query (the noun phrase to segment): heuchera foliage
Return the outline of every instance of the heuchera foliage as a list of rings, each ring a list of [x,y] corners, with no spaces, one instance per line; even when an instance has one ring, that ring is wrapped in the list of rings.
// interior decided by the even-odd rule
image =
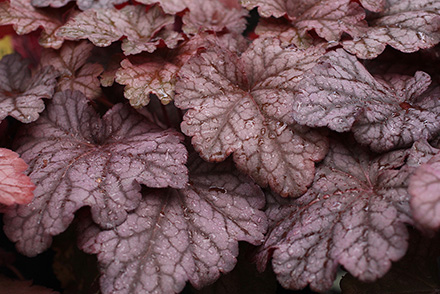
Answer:
[[[325,292],[331,287],[340,268],[348,272],[343,288],[357,287],[385,276],[394,263],[403,257],[411,243],[408,225],[433,235],[440,225],[440,47],[440,1],[426,0],[149,0],[135,1],[113,0],[12,0],[0,2],[0,27],[12,26],[18,35],[38,36],[42,50],[29,61],[14,53],[0,59],[0,119],[10,124],[7,132],[1,132],[0,167],[0,201],[5,233],[22,255],[35,256],[52,247],[53,238],[72,227],[77,231],[77,248],[96,256],[100,271],[99,286],[101,293],[179,293],[185,288],[195,292],[217,281],[210,289],[227,289],[226,283],[240,281],[237,260],[252,260],[268,282],[274,278],[286,289],[300,290],[308,286],[314,291]],[[0,290],[29,288],[29,284],[8,282]],[[16,42],[16,51],[25,52],[22,42]],[[435,256],[434,250],[422,256]],[[33,294],[44,290],[34,287]]]

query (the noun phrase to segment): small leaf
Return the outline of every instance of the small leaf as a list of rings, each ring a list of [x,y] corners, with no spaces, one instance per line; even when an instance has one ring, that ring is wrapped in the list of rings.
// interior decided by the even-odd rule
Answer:
[[[322,159],[327,149],[327,140],[319,133],[294,125],[288,110],[294,99],[295,87],[305,71],[313,66],[322,53],[321,47],[313,47],[304,51],[292,48],[282,48],[277,40],[269,39],[257,39],[240,57],[234,52],[212,45],[200,54],[195,56],[181,68],[176,86],[175,106],[184,109],[190,108],[185,115],[181,127],[183,132],[192,137],[192,144],[206,161],[223,161],[229,154],[234,153],[234,159],[239,169],[252,177],[262,187],[268,186],[284,196],[298,196],[305,192],[314,177],[314,162]]]
[[[368,152],[356,146],[348,148],[333,141],[329,153],[322,164],[317,169],[314,183],[302,197],[297,199],[282,199],[278,196],[269,194],[266,213],[269,219],[269,232],[256,257],[260,269],[264,269],[269,258],[273,256],[272,265],[279,281],[283,287],[291,289],[300,289],[309,284],[312,289],[320,292],[330,289],[336,274],[338,264],[342,265],[351,274],[363,281],[372,281],[384,275],[391,266],[391,262],[399,259],[406,253],[408,233],[403,223],[411,223],[407,182],[413,168],[404,165],[409,151],[400,150],[374,157]]]
[[[0,148],[0,203],[6,205],[11,205],[16,203],[21,204],[29,203],[32,199],[35,186],[30,179],[24,173],[28,166],[18,155],[18,154],[10,150],[4,148]]]
[[[77,90],[81,92],[90,99],[98,97],[101,93],[100,83],[97,77],[102,73],[103,69],[101,65],[94,63],[87,63],[87,59],[91,56],[93,45],[86,42],[84,41],[80,42],[66,42],[59,51],[48,49],[43,51],[40,63],[42,65],[52,65],[61,74],[58,80],[57,91],[73,90]]]
[[[360,58],[374,58],[381,54],[387,45],[406,53],[414,52],[420,49],[424,49],[432,47],[440,41],[440,1],[424,0],[415,1],[411,0],[387,0],[385,9],[378,14],[374,14],[368,19],[369,27],[363,36],[356,37],[352,40],[347,40],[342,42],[343,47],[351,53],[356,55]]]
[[[440,101],[432,98],[439,95],[440,88],[437,84],[428,89],[431,82],[429,75],[423,72],[417,72],[413,77],[398,75],[377,76],[373,77],[356,58],[342,50],[342,48],[329,53],[311,70],[306,72],[299,88],[299,93],[293,103],[293,117],[298,123],[313,127],[326,126],[338,132],[353,131],[357,140],[361,143],[368,145],[374,150],[380,152],[394,148],[407,146],[421,138],[430,138],[440,130]]]
[[[28,62],[24,60],[17,54],[11,54],[3,57],[0,62],[0,121],[9,115],[25,123],[32,122],[38,119],[39,115],[45,108],[42,98],[52,98],[55,89],[58,72],[54,70],[52,66],[47,66],[32,74],[28,67]]]
[[[141,197],[140,184],[152,187],[184,187],[187,181],[186,158],[186,150],[180,143],[182,136],[175,131],[162,129],[146,121],[144,117],[138,114],[127,106],[117,105],[107,112],[101,120],[81,93],[67,91],[56,94],[48,109],[36,123],[24,128],[19,135],[16,143],[19,147],[17,151],[29,165],[29,175],[36,185],[34,201],[26,206],[18,206],[7,211],[4,218],[5,224],[5,232],[12,241],[17,243],[18,250],[29,256],[36,255],[46,249],[51,243],[51,237],[64,231],[74,218],[74,213],[83,206],[90,206],[93,220],[103,227],[109,228],[121,223],[126,219],[127,212],[137,207]]]
[[[117,292],[121,294],[142,293],[177,293],[181,291],[188,280],[198,289],[218,279],[221,273],[228,273],[235,267],[238,250],[238,241],[246,241],[255,245],[260,244],[267,225],[264,213],[260,210],[264,205],[264,196],[259,187],[247,178],[222,167],[218,169],[200,160],[190,163],[190,183],[186,188],[179,190],[174,189],[150,190],[145,191],[143,200],[137,209],[127,217],[126,221],[114,229],[101,231],[95,224],[81,230],[80,247],[87,252],[97,254],[102,269],[101,289],[104,294]]]

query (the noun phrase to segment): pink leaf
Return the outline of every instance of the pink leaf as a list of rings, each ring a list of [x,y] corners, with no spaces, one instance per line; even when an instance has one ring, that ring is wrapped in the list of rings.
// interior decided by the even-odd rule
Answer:
[[[0,62],[0,121],[9,115],[25,123],[28,123],[37,120],[40,112],[44,110],[44,105],[43,98],[52,98],[56,84],[56,78],[59,74],[51,66],[47,66],[37,71],[32,74],[28,67],[28,62],[24,60],[17,54],[11,54],[3,57]]]
[[[180,143],[183,137],[173,130],[163,130],[148,122],[143,117],[126,106],[117,105],[107,112],[101,120],[96,112],[87,103],[87,99],[78,92],[67,91],[56,94],[48,109],[35,124],[25,127],[16,143],[20,147],[17,151],[29,165],[29,175],[36,185],[34,201],[26,206],[19,206],[5,213],[5,231],[9,238],[17,243],[17,248],[26,255],[33,256],[45,250],[51,244],[51,237],[64,231],[74,218],[74,213],[83,206],[90,206],[94,221],[104,227],[109,228],[121,223],[126,219],[127,212],[137,207],[141,197],[140,183],[151,187],[184,187],[187,181],[186,160],[186,150]]]
[[[42,10],[35,8],[30,4],[31,0],[11,0],[9,3],[8,1],[0,3],[0,25],[13,25],[14,30],[20,35],[26,34],[36,30],[42,26],[43,30],[39,41],[40,45],[44,47],[57,49],[60,48],[63,42],[63,38],[56,35],[57,30],[62,24],[62,23],[56,13]]]
[[[407,146],[421,138],[430,138],[440,130],[440,101],[432,98],[439,95],[440,88],[437,86],[427,89],[431,81],[429,75],[423,72],[417,72],[414,77],[404,76],[395,74],[384,77],[373,77],[356,58],[339,48],[338,50],[327,54],[316,67],[306,73],[299,88],[299,94],[294,102],[293,115],[298,123],[310,126],[326,126],[338,132],[353,130],[358,141],[369,146],[376,151],[385,151],[397,147]]]
[[[121,67],[116,73],[115,77],[117,82],[126,86],[124,92],[124,96],[129,99],[132,106],[137,108],[142,107],[148,104],[150,100],[149,95],[153,92],[161,101],[165,105],[169,103],[173,100],[176,80],[176,76],[181,67],[196,53],[198,49],[212,42],[225,45],[234,50],[238,51],[246,41],[241,35],[231,34],[227,34],[220,37],[214,37],[204,34],[193,36],[188,42],[182,44],[176,49],[172,51],[159,52],[153,55],[126,59],[121,62]]]
[[[374,14],[369,21],[370,28],[366,31],[365,35],[349,40],[342,42],[344,48],[351,53],[356,55],[360,58],[374,58],[381,54],[387,45],[406,53],[414,52],[418,50],[432,47],[440,41],[440,1],[422,0],[418,1],[408,0],[388,0],[384,11],[378,14]]]
[[[11,205],[16,203],[21,204],[29,203],[33,197],[33,190],[35,189],[35,185],[31,181],[24,173],[28,166],[18,155],[18,154],[10,150],[4,148],[0,148],[0,203],[6,205]]]
[[[75,16],[59,29],[57,34],[70,40],[89,39],[95,46],[105,47],[125,36],[122,46],[125,54],[136,54],[144,51],[153,52],[161,40],[153,38],[160,30],[169,24],[174,23],[174,17],[170,15],[165,15],[160,8],[156,6],[151,8],[146,12],[145,7],[141,5],[128,5],[119,10],[112,8],[90,9]],[[171,41],[177,38],[176,33],[167,36]]]
[[[386,0],[360,0],[360,2],[364,8],[374,12],[380,12],[384,10]]]
[[[126,221],[114,229],[101,231],[95,224],[82,231],[79,244],[86,252],[97,254],[101,267],[101,289],[103,293],[179,293],[185,285],[186,281],[190,281],[195,287],[200,288],[217,280],[221,274],[230,272],[235,266],[238,253],[238,241],[246,241],[255,245],[260,244],[267,226],[265,215],[261,210],[264,206],[264,195],[258,186],[254,184],[247,178],[222,167],[217,168],[197,159],[190,167],[191,172],[189,186],[180,190],[173,189],[147,190],[139,207],[127,217]]]
[[[184,15],[182,19],[183,23],[183,31],[187,34],[196,34],[202,31],[210,31],[219,32],[226,28],[230,32],[238,33],[239,34],[243,32],[246,27],[246,21],[245,16],[248,15],[247,11],[243,9],[239,6],[238,8],[232,8],[228,7],[220,0],[212,0],[208,1],[202,0],[194,0],[190,2],[189,9],[190,11]]]
[[[77,4],[80,10],[86,10],[92,8],[110,8],[114,6],[115,5],[124,3],[127,0],[32,0],[32,5],[35,7],[48,7],[48,6],[57,8],[60,7],[64,6],[68,3],[72,1],[76,1]]]
[[[87,59],[91,56],[93,45],[84,41],[75,43],[71,42],[65,43],[62,48],[58,51],[48,49],[43,51],[40,64],[45,65],[52,65],[60,74],[57,89],[58,91],[71,90],[76,90],[81,91],[84,95],[90,99],[98,97],[101,93],[100,83],[97,77],[103,72],[103,67],[98,64],[87,63]]]
[[[148,5],[159,3],[164,12],[170,14],[175,14],[184,10],[190,5],[192,0],[140,0],[137,2]]]
[[[292,105],[295,89],[305,70],[310,69],[322,54],[322,50],[316,47],[303,51],[292,48],[282,48],[276,40],[268,39],[257,39],[240,57],[235,53],[219,47],[212,46],[193,58],[179,72],[180,79],[176,85],[175,106],[184,109],[190,108],[186,113],[181,127],[183,132],[192,137],[192,144],[204,159],[211,161],[223,161],[229,154],[234,153],[234,160],[240,170],[248,174],[262,186],[269,186],[283,195],[298,196],[305,192],[314,177],[314,161],[320,161],[326,153],[327,143],[324,137],[313,131],[295,125],[289,115],[289,109]]]
[[[363,281],[372,281],[382,276],[389,270],[392,261],[398,260],[406,253],[408,233],[403,222],[411,223],[407,182],[413,168],[404,166],[408,154],[407,150],[399,150],[376,157],[357,146],[353,146],[349,149],[339,144],[333,143],[327,157],[317,170],[314,182],[305,195],[297,199],[282,199],[277,196],[268,195],[267,213],[269,220],[269,232],[265,243],[261,247],[256,257],[260,269],[264,268],[272,253],[273,255],[272,267],[283,287],[293,289],[300,289],[309,284],[314,291],[324,291],[330,288],[336,275],[338,264],[342,265],[351,274]]]

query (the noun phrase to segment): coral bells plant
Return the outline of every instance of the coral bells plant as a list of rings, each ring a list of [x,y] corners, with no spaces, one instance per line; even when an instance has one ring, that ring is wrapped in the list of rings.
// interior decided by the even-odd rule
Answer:
[[[284,289],[325,292],[332,288],[338,272],[346,274],[341,283],[342,293],[383,293],[384,289],[397,293],[401,289],[415,293],[437,293],[440,289],[437,260],[440,245],[435,235],[440,225],[440,51],[440,0],[200,0],[11,0],[0,2],[0,28],[12,35],[14,53],[3,56],[0,62],[0,117],[2,121],[0,159],[0,199],[4,233],[15,246],[14,256],[37,256],[48,250],[54,251],[52,275],[58,277],[58,284],[31,285],[10,260],[0,257],[0,292],[53,293],[49,288],[66,293],[130,294],[135,293],[280,293]],[[88,266],[75,267],[73,259],[91,259],[99,273],[93,275]],[[73,257],[69,266],[62,257],[67,251]],[[76,285],[68,285],[69,275]]]

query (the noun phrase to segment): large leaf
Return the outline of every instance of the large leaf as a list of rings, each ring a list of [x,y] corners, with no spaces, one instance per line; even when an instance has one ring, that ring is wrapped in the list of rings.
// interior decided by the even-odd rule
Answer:
[[[92,53],[93,45],[84,41],[75,43],[67,41],[59,51],[48,49],[43,51],[40,64],[45,65],[51,65],[61,74],[58,80],[57,91],[72,90],[76,90],[81,91],[84,95],[90,99],[97,98],[101,93],[100,82],[97,77],[102,73],[103,68],[100,64],[92,63],[87,63],[88,58],[90,57]]]
[[[11,205],[16,203],[21,204],[29,203],[33,197],[33,190],[35,189],[35,185],[31,181],[24,173],[28,166],[18,155],[18,154],[10,150],[4,148],[0,148],[0,204]]]
[[[51,66],[47,66],[37,71],[33,75],[28,67],[29,63],[21,58],[18,54],[12,54],[2,58],[0,62],[0,121],[9,115],[25,123],[29,123],[38,119],[39,113],[43,111],[45,107],[42,98],[52,98],[55,89],[58,72]]]
[[[384,11],[377,14],[372,14],[368,19],[369,27],[364,35],[356,37],[352,40],[347,40],[342,43],[345,49],[361,58],[374,58],[381,54],[387,45],[406,53],[414,52],[418,50],[432,47],[440,41],[440,2],[429,0],[387,0]]]
[[[428,89],[431,82],[429,75],[423,72],[418,72],[412,77],[394,74],[374,78],[356,58],[342,50],[342,48],[327,54],[318,65],[306,73],[299,88],[299,93],[294,101],[293,116],[298,123],[314,127],[321,126],[326,126],[338,132],[353,130],[357,139],[360,143],[368,145],[375,151],[385,151],[397,147],[406,146],[421,138],[430,138],[440,131],[440,102],[437,98],[440,92],[440,88],[437,84]]]
[[[181,137],[177,132],[170,130],[165,131],[146,121],[144,117],[138,114],[127,106],[118,105],[109,110],[101,120],[91,106],[87,105],[87,99],[78,92],[67,91],[56,94],[52,103],[36,123],[24,128],[16,143],[19,147],[17,151],[29,165],[29,175],[36,185],[34,201],[28,205],[11,208],[5,215],[5,232],[12,241],[17,242],[17,249],[28,256],[36,255],[46,249],[51,243],[51,237],[64,231],[74,218],[74,213],[83,206],[90,206],[94,221],[104,227],[110,228],[125,221],[127,212],[137,207],[141,197],[139,183],[152,187],[184,187],[187,181],[186,160],[186,150],[180,143]]]
[[[230,168],[216,167],[196,159],[190,166],[190,182],[186,188],[179,190],[174,189],[146,190],[142,201],[138,208],[128,216],[126,221],[114,229],[101,231],[95,224],[81,230],[80,246],[87,252],[97,254],[102,269],[101,289],[104,294],[111,293],[177,293],[181,291],[188,280],[198,289],[217,280],[221,273],[228,273],[235,267],[238,250],[238,241],[246,241],[255,245],[260,244],[267,227],[267,223],[264,212],[260,211],[264,206],[264,195],[258,186],[242,175],[232,172]]]
[[[322,53],[320,49],[315,47],[304,51],[292,48],[282,48],[277,40],[267,39],[257,39],[240,57],[235,53],[220,47],[212,46],[193,58],[181,68],[176,86],[175,106],[185,109],[190,108],[185,115],[181,127],[183,132],[192,137],[192,144],[204,159],[211,161],[223,161],[229,154],[234,153],[234,160],[240,170],[248,174],[262,186],[269,186],[282,195],[298,196],[305,192],[314,175],[314,162],[322,159],[326,152],[327,142],[324,137],[317,133],[294,124],[289,114],[294,98],[295,87],[305,71],[313,66]]]
[[[272,265],[279,281],[285,288],[300,289],[309,284],[315,291],[325,291],[331,287],[339,264],[354,276],[364,281],[372,281],[384,275],[391,266],[391,262],[399,259],[405,254],[408,234],[404,223],[411,223],[407,183],[413,167],[406,165],[406,160],[410,152],[406,150],[400,150],[374,157],[368,152],[353,144],[348,148],[339,143],[333,142],[329,153],[324,161],[317,169],[314,182],[305,195],[297,199],[283,199],[276,195],[268,194],[267,214],[269,219],[269,232],[256,257],[260,269],[265,268],[267,261],[273,256]]]
[[[170,47],[177,45],[176,40],[180,38],[177,33],[171,32],[162,36],[156,36],[162,28],[174,23],[174,17],[170,15],[165,15],[159,7],[155,6],[147,10],[143,5],[128,5],[121,9],[111,8],[90,9],[77,15],[71,19],[59,29],[57,34],[71,40],[88,39],[96,46],[105,47],[125,36],[122,45],[125,55],[141,53],[142,51],[153,52],[162,40]]]

